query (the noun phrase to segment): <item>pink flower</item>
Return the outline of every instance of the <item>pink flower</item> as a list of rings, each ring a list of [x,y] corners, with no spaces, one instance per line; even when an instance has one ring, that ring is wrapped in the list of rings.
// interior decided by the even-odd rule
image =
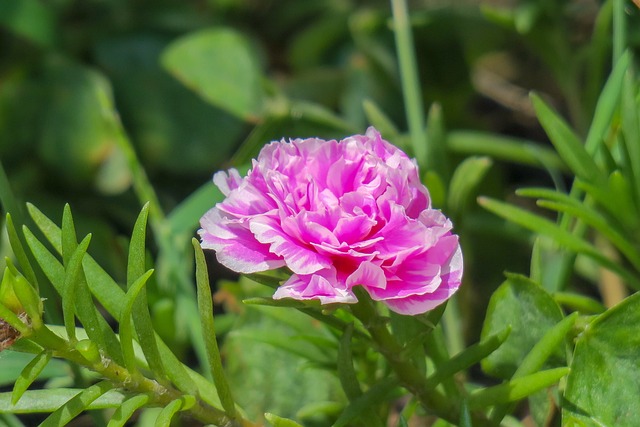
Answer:
[[[215,250],[220,263],[239,273],[253,273],[286,266],[293,272],[292,276],[275,291],[274,298],[317,299],[324,303],[356,303],[353,286],[361,285],[375,301],[383,301],[392,311],[411,315],[423,313],[446,301],[459,287],[463,269],[461,252],[457,236],[451,233],[452,224],[440,211],[432,209],[427,189],[420,181],[416,163],[400,150],[384,140],[374,128],[369,128],[365,135],[354,135],[338,142],[310,139],[274,142],[264,147],[244,179],[235,169],[214,174],[214,182],[227,198],[202,216],[200,234],[203,248]]]

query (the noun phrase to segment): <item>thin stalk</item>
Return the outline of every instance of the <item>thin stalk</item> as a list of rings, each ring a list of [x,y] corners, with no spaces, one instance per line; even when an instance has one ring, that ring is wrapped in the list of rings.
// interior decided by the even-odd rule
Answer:
[[[421,166],[425,162],[427,153],[427,145],[425,127],[425,114],[421,96],[422,92],[418,76],[414,45],[409,19],[407,5],[405,0],[391,0],[396,48],[398,57],[404,101],[411,141],[415,157]]]
[[[425,377],[407,358],[402,346],[395,338],[388,329],[385,321],[377,312],[375,304],[363,290],[355,288],[359,303],[350,306],[352,312],[360,321],[370,334],[375,344],[376,348],[383,356],[399,380],[401,385],[411,392],[428,411],[449,422],[455,424],[460,420],[461,404],[457,399],[445,396],[440,391],[429,388]],[[490,426],[489,422],[482,413],[472,412],[473,425],[479,427]]]
[[[625,5],[625,0],[613,0],[613,64],[617,64],[625,49],[626,43],[626,34]]]

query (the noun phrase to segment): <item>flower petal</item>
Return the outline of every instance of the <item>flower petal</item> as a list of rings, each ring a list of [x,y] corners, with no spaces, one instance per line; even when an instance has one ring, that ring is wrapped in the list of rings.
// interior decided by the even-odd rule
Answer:
[[[336,272],[334,268],[330,268],[310,275],[299,275],[295,274],[286,282],[277,289],[273,297],[274,299],[291,298],[299,300],[305,300],[318,299],[322,304],[339,303],[354,303],[358,301],[355,296],[351,291],[337,284]]]

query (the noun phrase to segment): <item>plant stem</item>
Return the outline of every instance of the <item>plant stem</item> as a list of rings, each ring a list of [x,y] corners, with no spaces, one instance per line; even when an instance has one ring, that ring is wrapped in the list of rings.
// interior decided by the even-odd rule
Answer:
[[[456,424],[460,421],[461,403],[455,397],[442,395],[439,391],[427,387],[425,376],[407,359],[403,348],[387,328],[385,320],[378,315],[375,304],[363,290],[356,288],[355,290],[359,303],[350,306],[351,310],[355,317],[359,319],[370,334],[378,350],[385,358],[400,381],[400,384],[412,393],[428,411],[449,422]],[[473,425],[479,427],[490,426],[489,422],[483,414],[473,413]]]
[[[396,47],[398,56],[404,101],[411,141],[415,157],[420,165],[424,165],[427,155],[427,145],[424,121],[425,116],[422,99],[422,92],[418,77],[413,38],[411,31],[407,6],[405,0],[391,0]]]

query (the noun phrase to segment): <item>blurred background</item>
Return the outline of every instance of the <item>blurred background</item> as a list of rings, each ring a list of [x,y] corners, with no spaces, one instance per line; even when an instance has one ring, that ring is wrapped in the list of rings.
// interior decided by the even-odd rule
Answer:
[[[389,1],[369,0],[0,0],[0,159],[18,200],[32,202],[58,222],[65,202],[71,203],[80,233],[93,232],[92,255],[119,281],[126,277],[126,240],[141,206],[132,186],[141,165],[166,213],[209,182],[213,173],[221,168],[242,167],[270,140],[293,137],[339,138],[364,131],[375,120],[390,141],[410,151]],[[509,200],[515,188],[525,185],[562,186],[567,179],[565,166],[549,148],[527,94],[534,90],[561,112],[579,134],[586,133],[599,93],[612,65],[612,1],[587,0],[413,0],[409,5],[423,100],[434,135],[443,145],[448,167],[424,176],[437,207],[449,210],[465,248],[467,281],[460,299],[468,343],[477,340],[488,297],[503,278],[503,270],[528,273],[531,245],[530,236],[478,207],[474,200],[478,193]],[[491,156],[491,165],[463,204],[454,209],[442,201],[454,167],[472,154]],[[640,47],[640,9],[630,0],[626,4],[629,46]],[[173,290],[161,285],[149,292],[160,324]],[[230,290],[222,285],[217,297],[229,313],[239,309]],[[179,334],[165,320],[165,339],[180,342]],[[213,278],[234,277],[214,267]],[[198,226],[189,223],[185,226],[192,235]],[[241,362],[229,369],[243,370]],[[286,408],[275,412],[287,416]]]

